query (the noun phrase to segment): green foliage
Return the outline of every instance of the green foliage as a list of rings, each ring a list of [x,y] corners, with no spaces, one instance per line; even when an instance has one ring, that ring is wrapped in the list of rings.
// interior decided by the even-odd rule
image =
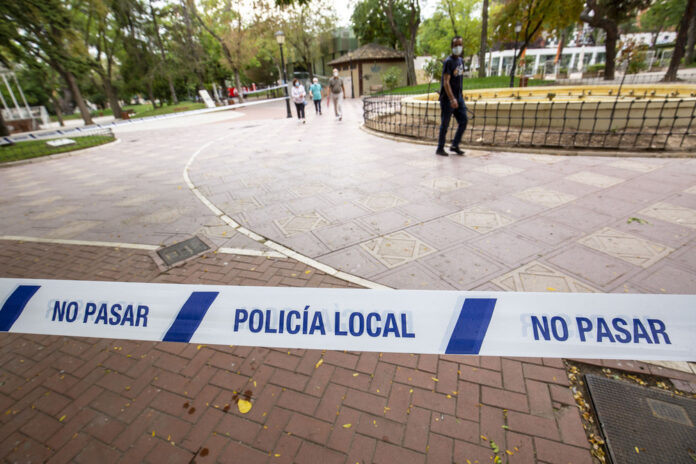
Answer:
[[[443,63],[440,59],[436,58],[432,58],[426,62],[423,68],[427,75],[429,76],[430,80],[434,80],[441,81]]]
[[[395,67],[391,67],[381,75],[382,81],[385,87],[389,90],[394,89],[398,84],[401,78],[402,72],[399,68]]]
[[[103,144],[114,140],[113,135],[93,135],[91,136],[74,137],[76,144],[57,147],[51,147],[46,144],[47,140],[35,140],[16,143],[12,145],[0,147],[0,163],[29,159],[82,149]]]
[[[351,24],[356,36],[361,44],[373,43],[377,43],[394,48],[398,46],[399,40],[390,27],[388,20],[383,8],[380,4],[380,0],[359,0],[355,6],[351,18]],[[399,2],[394,3],[394,18],[398,28],[404,35],[408,35],[408,20],[410,12],[404,3]]]
[[[594,73],[599,72],[597,71],[602,71],[605,69],[605,65],[604,63],[600,63],[600,64],[589,65],[587,68],[587,72]]]
[[[474,55],[479,50],[481,31],[481,20],[473,13],[480,0],[440,0],[433,16],[423,21],[418,34],[418,47],[419,53],[443,58],[451,53],[451,40],[454,35],[461,35],[463,44],[462,56]]]
[[[630,40],[625,42],[620,42],[619,47],[621,54],[617,60],[619,64],[626,64],[627,66],[626,72],[629,74],[635,74],[647,68],[646,59],[646,53],[648,46],[643,44],[639,44],[634,41]]]
[[[677,26],[683,15],[686,8],[686,0],[656,0],[644,14],[640,18],[640,30],[644,32],[649,32],[656,33]]]
[[[495,39],[500,42],[511,43],[516,41],[520,43],[522,48],[535,41],[544,32],[559,36],[563,30],[577,21],[584,4],[583,0],[568,0],[564,1],[550,0],[510,0],[497,7],[492,13],[492,22]],[[515,25],[519,22],[521,29],[519,33],[515,32]]]

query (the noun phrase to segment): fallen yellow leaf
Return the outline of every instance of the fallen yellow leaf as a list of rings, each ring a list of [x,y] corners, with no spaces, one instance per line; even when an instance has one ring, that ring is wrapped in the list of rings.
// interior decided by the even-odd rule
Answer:
[[[245,414],[249,412],[252,407],[252,403],[248,401],[243,399],[240,399],[237,404],[240,413]]]
[[[352,376],[354,377],[356,377],[360,374],[356,373],[353,373]]]
[[[282,455],[280,453],[276,453],[275,452],[274,457],[279,457]]]
[[[155,432],[153,429],[152,433],[152,437],[155,437]]]
[[[552,292],[555,291],[556,291],[556,289],[552,287],[547,287],[547,290]]]
[[[319,367],[323,364],[323,358],[319,358],[321,359],[315,364],[315,369]]]
[[[439,379],[434,377],[431,377],[432,380],[436,382],[439,382]]]
[[[60,417],[59,422],[62,422],[66,417],[66,415],[64,415]]]
[[[353,425],[349,423],[346,424],[343,424],[343,428],[349,428]]]
[[[638,447],[637,446],[635,447],[634,448],[637,454],[638,453],[640,452]]]

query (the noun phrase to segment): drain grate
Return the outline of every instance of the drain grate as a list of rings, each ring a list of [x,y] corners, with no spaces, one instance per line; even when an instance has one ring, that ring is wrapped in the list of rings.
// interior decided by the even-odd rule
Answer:
[[[586,382],[613,464],[638,463],[642,464],[685,463],[693,464],[696,450],[696,429],[693,424],[696,423],[696,400],[672,395],[672,394],[594,375],[585,375]]]
[[[210,249],[210,247],[198,237],[194,237],[174,244],[159,250],[157,250],[157,253],[162,260],[169,266],[198,255]]]

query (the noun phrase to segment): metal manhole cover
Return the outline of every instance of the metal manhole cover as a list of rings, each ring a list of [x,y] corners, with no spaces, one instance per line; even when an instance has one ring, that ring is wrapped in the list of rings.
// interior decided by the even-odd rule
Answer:
[[[202,253],[210,249],[211,248],[198,237],[194,237],[174,244],[156,251],[157,253],[164,262],[169,266]]]
[[[695,464],[692,455],[696,450],[696,429],[693,424],[696,423],[696,400],[672,395],[672,394],[594,375],[585,375],[586,381],[592,402],[613,463],[618,464],[638,463],[643,464],[684,463]]]

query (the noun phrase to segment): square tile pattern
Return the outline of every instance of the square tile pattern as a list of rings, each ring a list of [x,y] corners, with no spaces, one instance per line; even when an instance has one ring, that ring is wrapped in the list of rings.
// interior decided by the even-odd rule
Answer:
[[[447,218],[472,230],[484,234],[498,228],[514,222],[514,220],[496,211],[491,210],[478,206],[474,206],[447,216]]]
[[[582,171],[565,177],[565,179],[583,184],[603,188],[607,188],[625,181],[622,179],[586,171]]]
[[[472,184],[463,180],[447,176],[424,180],[419,184],[431,189],[436,190],[443,192],[447,192],[460,189],[468,186]]]
[[[574,200],[577,198],[572,195],[540,187],[534,187],[514,194],[515,197],[550,208],[556,207]]]
[[[636,161],[626,160],[620,160],[608,164],[608,166],[613,167],[630,170],[637,172],[647,173],[660,168],[662,166],[651,164],[641,163]]]
[[[598,292],[594,288],[562,273],[544,264],[537,261],[532,261],[491,281],[507,291],[534,292],[568,292],[589,293]]]
[[[673,251],[672,248],[629,234],[609,228],[604,228],[578,241],[579,243],[614,257],[619,258],[632,264],[646,268],[655,263]]]
[[[329,221],[316,212],[312,212],[304,214],[291,216],[278,220],[274,221],[287,237],[297,233],[308,232],[329,224]]]
[[[407,232],[402,231],[386,235],[361,244],[364,249],[387,267],[392,268],[423,257],[435,251],[435,249]]]
[[[474,169],[474,171],[480,172],[494,176],[499,177],[503,177],[515,174],[523,171],[522,169],[506,165],[500,164],[488,164]]]
[[[371,210],[376,212],[399,206],[408,203],[407,201],[396,195],[391,193],[377,193],[362,198],[359,202]]]
[[[643,210],[638,213],[665,221],[691,228],[696,228],[696,210],[664,202],[659,202]]]

